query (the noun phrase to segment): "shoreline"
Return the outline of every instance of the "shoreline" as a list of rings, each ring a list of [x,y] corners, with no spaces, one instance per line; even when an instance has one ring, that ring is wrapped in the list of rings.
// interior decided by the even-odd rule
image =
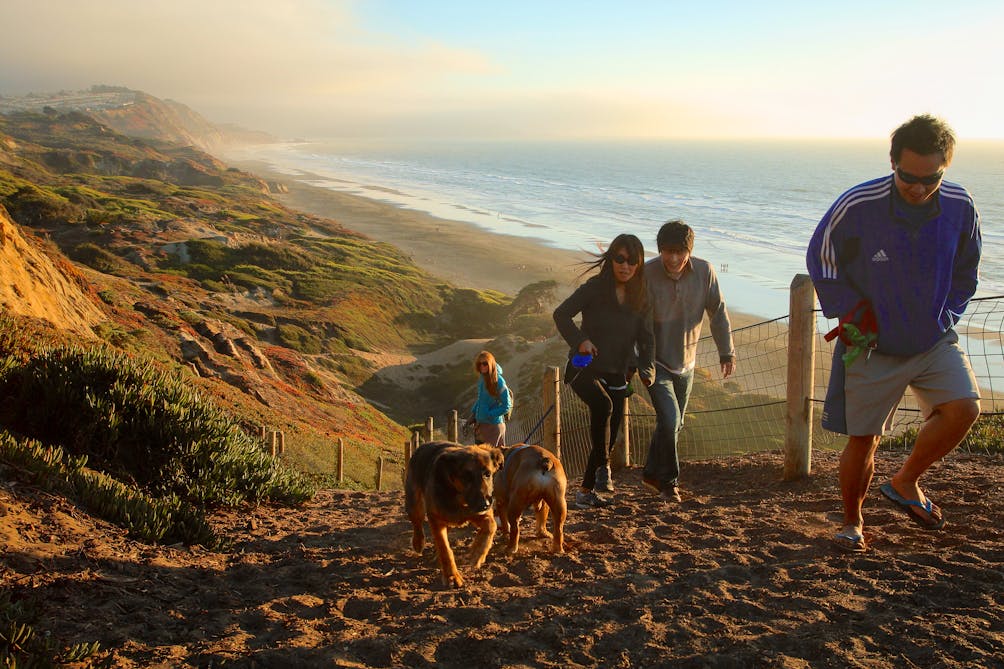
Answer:
[[[443,219],[421,211],[406,209],[387,202],[309,184],[305,180],[322,178],[302,171],[299,176],[276,172],[266,163],[251,161],[227,161],[235,166],[270,182],[280,182],[288,189],[288,193],[275,193],[271,196],[292,209],[333,220],[353,231],[399,248],[425,271],[456,286],[497,291],[514,297],[524,286],[538,281],[556,280],[560,291],[574,289],[586,255],[548,246],[544,241],[496,233],[467,222]]]
[[[493,290],[515,297],[522,288],[534,282],[552,280],[557,282],[557,299],[562,300],[581,282],[580,275],[590,257],[588,251],[575,252],[550,246],[544,240],[497,233],[468,222],[448,219],[363,196],[312,185],[305,180],[322,178],[306,171],[295,175],[279,172],[263,161],[235,160],[222,156],[227,163],[269,182],[281,183],[288,189],[288,193],[272,193],[273,197],[289,208],[335,221],[353,231],[397,247],[427,272],[458,287]],[[733,329],[745,327],[777,317],[740,312],[729,308]]]
[[[581,281],[580,275],[589,256],[587,251],[576,252],[550,246],[543,240],[497,233],[468,222],[447,219],[352,193],[343,192],[309,184],[305,180],[322,178],[305,171],[295,175],[279,172],[262,161],[230,160],[224,157],[225,161],[266,181],[282,183],[289,193],[272,194],[278,201],[292,209],[332,220],[353,231],[399,248],[417,265],[430,274],[457,287],[496,291],[515,297],[522,288],[537,281],[552,280],[557,281],[556,298],[562,301]],[[786,313],[768,315],[729,307],[729,315],[733,331],[771,321]],[[740,276],[719,274],[727,302],[738,292],[747,292],[745,305],[752,303],[751,296],[765,289],[747,283]],[[996,402],[997,394],[981,384],[985,399]],[[705,316],[704,335],[708,336],[710,330]]]

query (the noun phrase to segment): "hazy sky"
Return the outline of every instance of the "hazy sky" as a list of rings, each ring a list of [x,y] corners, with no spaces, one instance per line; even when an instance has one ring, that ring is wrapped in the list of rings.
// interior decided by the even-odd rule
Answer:
[[[925,111],[944,116],[963,138],[1004,138],[1004,1],[989,1],[785,2],[663,1],[291,0],[1,0],[0,7],[0,95],[85,89],[94,84],[121,85],[182,102],[214,121],[235,123],[289,137],[394,136],[448,137],[884,137],[908,116]]]

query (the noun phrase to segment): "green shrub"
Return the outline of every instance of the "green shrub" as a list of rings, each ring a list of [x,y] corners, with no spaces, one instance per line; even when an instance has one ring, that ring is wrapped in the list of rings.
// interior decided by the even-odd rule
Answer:
[[[290,324],[280,324],[277,328],[277,335],[280,343],[286,347],[307,354],[317,354],[322,352],[323,348],[323,342],[319,337],[296,325]]]
[[[221,269],[229,267],[228,256],[228,249],[225,244],[214,240],[190,240],[185,244],[192,264],[204,265],[217,275],[219,274]]]
[[[80,207],[76,206],[67,199],[47,189],[37,187],[33,185],[25,185],[5,198],[3,203],[12,217],[20,224],[30,227],[46,227],[52,225],[60,225],[79,222],[82,218],[83,213]]]
[[[67,645],[59,642],[47,634],[37,633],[33,626],[40,617],[38,605],[33,600],[21,598],[14,602],[11,591],[0,592],[0,666],[12,669],[23,667],[39,668],[65,666],[74,663],[88,662],[86,666],[99,668],[111,666],[113,658],[109,655],[99,659],[100,645],[96,642]]]
[[[227,273],[228,280],[232,283],[246,288],[253,289],[260,287],[264,288],[271,292],[277,289],[288,293],[292,288],[292,283],[278,273],[253,265],[243,264],[233,266]]]
[[[994,454],[1004,454],[1004,416],[993,414],[981,416],[976,422],[963,442],[961,446],[971,452]]]
[[[84,351],[68,348],[47,349],[20,365],[10,365],[0,373],[0,396],[5,410],[0,418],[15,431],[48,444],[61,445],[68,453],[87,456],[95,465],[118,479],[135,481],[145,492],[158,497],[178,496],[183,502],[204,508],[250,501],[302,502],[314,493],[299,475],[286,469],[268,455],[221,410],[192,390],[183,380],[121,354],[104,350]]]
[[[289,245],[251,243],[231,250],[231,261],[236,265],[243,264],[256,266],[270,270],[294,270],[305,271],[317,264],[317,259],[310,254]]]
[[[993,414],[987,414],[979,417],[959,446],[961,450],[972,453],[995,454],[1004,454],[1004,416]],[[900,433],[884,437],[879,444],[883,448],[898,450],[908,450],[912,449],[918,433],[918,428],[909,428]]]
[[[73,248],[69,254],[70,258],[99,271],[109,274],[120,274],[131,264],[118,256],[93,243],[82,243]]]
[[[556,330],[553,319],[550,314],[545,315],[535,314],[523,314],[518,316],[511,318],[508,325],[505,329],[506,331],[516,333],[523,337],[533,339],[545,338],[551,336]]]
[[[68,456],[60,447],[44,446],[33,440],[17,440],[10,433],[0,430],[0,459],[35,475],[35,484],[49,491],[65,494],[75,499],[92,514],[124,527],[134,539],[150,542],[201,544],[210,548],[218,547],[219,543],[201,510],[184,503],[175,494],[164,498],[153,498],[127,486],[105,474],[85,468],[87,456]]]
[[[338,295],[350,292],[358,288],[352,281],[345,278],[337,278],[311,273],[294,276],[291,293],[297,298],[317,303],[329,302]]]

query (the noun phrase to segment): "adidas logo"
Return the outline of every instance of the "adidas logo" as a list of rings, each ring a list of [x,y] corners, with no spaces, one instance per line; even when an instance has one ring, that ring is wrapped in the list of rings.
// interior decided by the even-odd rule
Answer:
[[[872,262],[888,262],[889,258],[884,249],[881,249],[875,253],[871,258]]]

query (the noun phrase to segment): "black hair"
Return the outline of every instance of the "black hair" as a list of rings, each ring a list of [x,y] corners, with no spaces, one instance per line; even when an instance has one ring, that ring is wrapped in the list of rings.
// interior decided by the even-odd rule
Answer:
[[[693,229],[681,220],[671,220],[662,225],[657,234],[657,247],[659,251],[685,248],[688,252],[692,252],[693,248],[695,235]]]
[[[600,268],[599,277],[614,283],[613,266],[613,258],[620,252],[624,252],[636,265],[636,272],[626,285],[626,300],[628,304],[634,311],[639,312],[643,311],[647,304],[647,290],[643,265],[645,261],[643,244],[638,237],[632,234],[620,234],[611,241],[604,253],[594,255],[594,260],[583,262],[587,266],[582,275],[586,274],[598,267]]]
[[[955,133],[944,120],[928,114],[924,114],[915,116],[897,128],[891,135],[890,157],[895,164],[899,163],[903,150],[907,149],[923,156],[938,153],[942,154],[945,166],[949,164],[953,157],[956,140]]]

